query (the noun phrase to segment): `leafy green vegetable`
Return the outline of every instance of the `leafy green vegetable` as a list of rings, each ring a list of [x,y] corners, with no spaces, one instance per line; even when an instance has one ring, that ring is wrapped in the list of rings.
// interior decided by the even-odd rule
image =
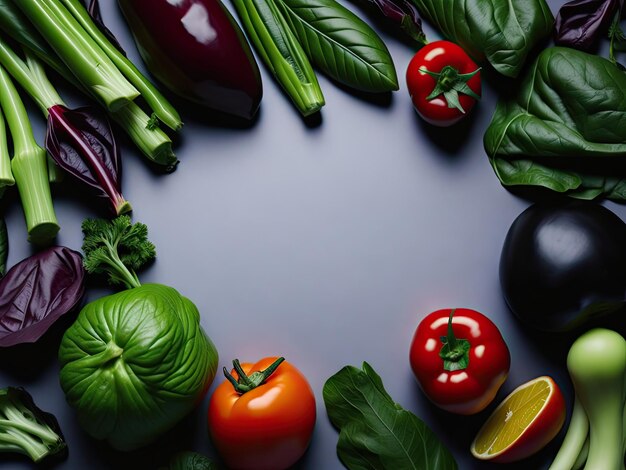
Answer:
[[[506,76],[515,77],[519,74],[528,56],[534,47],[549,36],[552,31],[554,19],[549,7],[544,0],[507,1],[503,0],[411,0],[425,18],[441,30],[447,38],[457,43],[476,60],[480,62],[488,61],[497,71]]]
[[[400,469],[431,470],[456,470],[458,467],[452,455],[425,423],[412,413],[401,408],[387,393],[380,378],[368,363],[364,363],[362,371],[350,365],[345,367],[327,381],[324,386],[323,395],[328,415],[331,421],[340,431],[337,451],[340,459],[348,469]]]
[[[0,277],[5,275],[6,271],[6,265],[8,256],[9,248],[9,242],[7,229],[5,219],[0,217]]]
[[[105,439],[117,450],[132,450],[150,443],[177,423],[202,400],[215,376],[218,360],[216,348],[200,326],[200,315],[195,305],[173,288],[160,284],[140,284],[134,271],[155,256],[154,246],[147,239],[147,227],[143,224],[131,224],[128,215],[112,220],[87,220],[83,222],[85,265],[89,272],[107,272],[112,282],[124,283],[130,289],[92,301],[82,309],[75,322],[64,334],[59,352],[60,383],[69,404],[76,410],[80,424],[95,439]]]
[[[260,56],[302,114],[307,116],[319,111],[324,104],[324,98],[316,76],[306,55],[294,34],[290,29],[275,0],[232,0],[247,34]]]
[[[146,225],[141,223],[131,224],[130,216],[124,215],[111,220],[99,219],[87,219],[83,221],[82,228],[84,239],[82,249],[85,257],[84,262],[85,269],[90,273],[105,273],[109,275],[109,281],[113,284],[121,283],[127,288],[141,286],[134,270],[139,270],[143,265],[155,258],[156,254],[155,247],[148,239],[148,230]]]
[[[174,455],[170,460],[168,466],[158,470],[217,470],[218,468],[216,464],[203,455],[195,452],[187,451],[183,452],[180,452]]]
[[[202,399],[214,379],[217,368],[218,355],[215,347],[200,325],[200,315],[195,305],[173,288],[160,284],[146,284],[95,300],[82,309],[76,321],[65,333],[59,350],[60,382],[68,403],[75,409],[81,425],[93,438],[107,440],[115,449],[132,450],[148,444],[172,427],[191,411]]]
[[[501,100],[484,138],[485,148],[498,178],[505,185],[528,185],[541,186],[582,199],[591,199],[601,196],[617,200],[626,200],[626,175],[623,169],[623,160],[626,155],[626,74],[608,60],[573,49],[555,47],[544,50],[539,56],[513,98]]]
[[[386,92],[398,89],[398,82],[393,61],[385,45],[375,32],[354,14],[334,0],[277,0],[283,11],[286,18],[312,63],[333,79],[355,89],[370,92]]]

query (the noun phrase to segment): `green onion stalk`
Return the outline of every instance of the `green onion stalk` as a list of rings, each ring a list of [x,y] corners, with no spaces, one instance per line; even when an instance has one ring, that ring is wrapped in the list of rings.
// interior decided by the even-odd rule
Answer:
[[[85,31],[74,17],[59,0],[14,0],[14,4],[18,6],[68,67],[83,86],[95,94],[105,107],[111,111],[117,111],[139,96],[139,91],[131,85],[96,42]]]
[[[153,119],[149,116],[134,102],[130,101],[127,105],[114,112],[108,110],[110,118],[116,121],[142,153],[151,161],[167,170],[172,169],[177,164],[177,159],[172,149],[172,141],[162,130],[153,125]],[[0,29],[49,66],[70,83],[75,86],[85,94],[95,96],[89,89],[78,82],[74,76],[28,21],[17,7],[10,0],[0,0]]]
[[[111,60],[124,75],[139,91],[142,97],[148,105],[153,111],[157,118],[174,131],[181,130],[183,123],[178,113],[174,108],[153,84],[138,70],[136,66],[117,49],[94,23],[86,10],[79,0],[61,0],[67,9],[80,24],[89,35],[101,48]]]
[[[303,49],[274,0],[233,0],[234,4],[243,26],[248,36],[264,62],[304,117],[319,111],[325,102],[322,92],[312,67]]]
[[[13,157],[11,161],[11,167],[22,203],[30,242],[41,244],[50,242],[56,235],[60,228],[53,208],[48,176],[48,170],[46,160],[46,151],[36,143],[26,111],[18,93],[7,72],[0,65],[0,107],[3,111],[7,121],[13,142]]]

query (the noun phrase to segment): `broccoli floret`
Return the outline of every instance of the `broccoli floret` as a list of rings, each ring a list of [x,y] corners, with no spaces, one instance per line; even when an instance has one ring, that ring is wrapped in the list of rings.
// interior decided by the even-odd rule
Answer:
[[[147,239],[148,231],[146,224],[137,223],[132,224],[129,216],[123,215],[112,220],[98,219],[87,219],[83,221],[82,226],[84,237],[82,249],[85,257],[84,262],[85,269],[90,273],[101,273],[108,274],[110,283],[115,284],[121,283],[127,288],[139,287],[140,283],[135,272],[148,262],[154,259],[156,255],[155,246]]]
[[[0,390],[0,452],[20,453],[28,456],[35,462],[39,462],[45,458],[53,456],[63,457],[67,451],[67,446],[56,419],[52,414],[44,412],[36,406],[30,394],[22,388],[8,387]]]

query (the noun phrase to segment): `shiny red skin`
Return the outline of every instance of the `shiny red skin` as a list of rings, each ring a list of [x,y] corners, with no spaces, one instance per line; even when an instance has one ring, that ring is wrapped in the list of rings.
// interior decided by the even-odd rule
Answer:
[[[488,459],[490,462],[507,463],[518,461],[528,457],[538,452],[542,449],[551,441],[555,438],[563,426],[566,416],[566,405],[562,392],[552,378],[544,376],[552,382],[553,390],[547,404],[538,417],[532,422],[524,433],[506,451],[495,457]]]
[[[494,398],[497,392],[508,376],[510,365],[510,355],[507,345],[495,324],[488,318],[475,310],[459,308],[454,313],[452,324],[455,336],[459,339],[465,339],[470,342],[469,363],[466,369],[454,371],[445,371],[443,359],[438,355],[443,344],[441,338],[447,335],[448,321],[451,309],[438,310],[425,317],[417,327],[410,348],[410,364],[422,390],[434,404],[449,412],[465,415],[475,414],[483,410]]]
[[[262,96],[262,86],[259,70],[250,48],[240,28],[223,4],[217,0],[117,0],[133,34],[140,53],[149,71],[170,90],[184,98],[212,109],[250,119],[257,112]]]
[[[230,382],[225,381],[217,387],[210,400],[208,412],[208,426],[213,443],[229,469],[238,470],[285,470],[293,466],[306,452],[313,433],[316,417],[316,405],[313,391],[303,374],[294,366],[285,360],[263,384],[244,394],[237,393]],[[241,363],[243,370],[249,375],[254,372],[264,370],[278,358],[269,357],[254,363]],[[230,373],[237,378],[235,370]]]
[[[455,108],[449,108],[446,99],[441,95],[431,100],[425,99],[435,89],[437,79],[419,70],[423,68],[431,72],[439,73],[444,66],[448,65],[453,67],[461,74],[470,73],[480,69],[477,65],[460,46],[448,41],[442,40],[429,43],[418,51],[411,60],[408,66],[406,76],[408,89],[414,108],[425,121],[433,125],[444,127],[453,125],[465,117],[469,113],[476,103],[475,99],[459,92],[459,102],[465,111],[465,115]],[[480,97],[481,93],[481,80],[480,71],[466,83]]]

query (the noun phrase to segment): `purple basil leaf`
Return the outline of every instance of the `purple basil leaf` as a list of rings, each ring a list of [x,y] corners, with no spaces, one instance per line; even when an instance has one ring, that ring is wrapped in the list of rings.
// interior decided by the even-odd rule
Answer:
[[[423,45],[427,42],[422,27],[422,23],[416,7],[407,0],[360,0],[364,3],[377,8],[384,16],[396,24],[410,37]]]
[[[127,212],[131,209],[129,204],[122,196],[120,187],[121,167],[119,150],[116,144],[111,127],[106,117],[99,111],[94,108],[86,107],[72,110],[60,105],[56,105],[49,109],[48,125],[46,137],[46,147],[53,160],[62,168],[85,183],[99,190],[103,196],[108,198],[116,215]]]
[[[87,10],[94,23],[107,38],[110,42],[116,48],[126,57],[126,52],[122,47],[113,33],[108,29],[104,23],[101,13],[98,0],[91,0],[88,5]]]
[[[573,0],[563,5],[557,15],[555,27],[555,44],[566,46],[582,50],[588,51],[594,47],[600,37],[606,33],[616,13],[622,9],[623,0]]]
[[[8,347],[18,344],[36,342],[61,316],[70,311],[79,303],[83,295],[85,272],[83,267],[81,254],[66,247],[55,246],[30,256],[11,268],[0,281],[0,343],[0,347]]]

